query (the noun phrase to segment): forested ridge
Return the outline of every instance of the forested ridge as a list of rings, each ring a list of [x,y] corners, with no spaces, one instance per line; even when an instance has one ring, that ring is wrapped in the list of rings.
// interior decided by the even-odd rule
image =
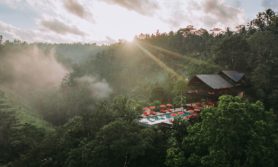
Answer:
[[[94,167],[138,167],[180,167],[184,166],[195,167],[204,166],[209,167],[222,166],[231,167],[278,166],[278,127],[277,122],[278,102],[278,15],[270,9],[258,14],[256,18],[246,25],[239,25],[236,30],[227,29],[222,32],[214,32],[189,26],[174,32],[163,33],[158,31],[153,34],[138,34],[133,42],[121,41],[115,44],[99,46],[92,44],[58,44],[36,43],[31,44],[20,41],[3,41],[0,46],[0,166],[31,167],[60,167],[64,166],[71,167],[79,166]],[[205,74],[216,73],[222,70],[235,70],[245,73],[248,83],[245,89],[246,93],[244,97],[221,96],[216,107],[203,109],[198,119],[187,121],[176,119],[172,127],[145,127],[138,124],[136,120],[141,113],[144,106],[155,104],[159,100],[166,102],[170,101],[177,105],[179,104],[181,93],[187,91],[187,80],[196,74]]]

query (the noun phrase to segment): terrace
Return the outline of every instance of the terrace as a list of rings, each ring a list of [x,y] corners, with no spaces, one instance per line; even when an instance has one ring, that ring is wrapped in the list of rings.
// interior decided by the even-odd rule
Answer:
[[[143,108],[143,112],[139,121],[140,124],[148,126],[159,125],[163,124],[172,125],[174,121],[174,119],[179,118],[180,118],[187,121],[198,117],[200,113],[203,108],[211,107],[215,106],[215,103],[209,102],[205,102],[207,103],[193,103],[187,104],[183,107],[175,108],[174,109],[172,104],[162,104],[159,106],[151,106],[145,107]]]

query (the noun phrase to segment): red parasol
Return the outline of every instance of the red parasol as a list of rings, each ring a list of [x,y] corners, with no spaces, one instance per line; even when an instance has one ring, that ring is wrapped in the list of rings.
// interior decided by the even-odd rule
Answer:
[[[179,116],[180,115],[184,114],[184,112],[178,112]]]
[[[167,106],[163,104],[160,105],[161,108],[165,108]]]
[[[155,109],[157,107],[153,106],[149,106],[150,109]]]
[[[176,113],[172,113],[171,116],[174,117],[178,115]]]

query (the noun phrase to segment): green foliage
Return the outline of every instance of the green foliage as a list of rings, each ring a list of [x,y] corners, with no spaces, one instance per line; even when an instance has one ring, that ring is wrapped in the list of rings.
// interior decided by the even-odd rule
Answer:
[[[251,38],[250,36],[249,42],[252,47],[251,49],[254,53],[253,57],[250,62],[254,65],[254,70],[252,71],[250,79],[254,86],[254,90],[258,98],[262,99],[266,105],[277,109],[277,105],[276,101],[278,96],[277,91],[278,89],[277,84],[272,83],[278,83],[278,66],[277,68],[278,60],[278,49],[276,45],[278,41],[278,36],[269,31],[267,32],[256,32]]]
[[[45,129],[42,129],[35,126],[26,122],[22,124],[22,119],[20,122],[19,117],[16,116],[18,108],[9,103],[9,100],[7,99],[2,91],[0,91],[0,151],[0,165],[3,165],[18,159],[23,154],[24,154],[30,149],[37,146],[39,142],[43,139],[46,133]]]
[[[115,98],[111,104],[106,102],[98,103],[94,109],[89,110],[78,117],[75,117],[69,121],[55,132],[47,137],[36,147],[32,149],[23,157],[20,160],[13,162],[13,165],[24,164],[23,166],[131,166],[138,167],[142,165],[147,166],[159,166],[163,165],[163,158],[164,154],[161,151],[166,149],[166,143],[163,139],[165,137],[163,132],[158,132],[153,129],[145,129],[135,122],[134,122],[137,112],[137,103],[128,99],[128,98],[120,96]],[[155,160],[149,163],[145,161],[137,163],[148,154],[150,160],[154,158]],[[43,158],[43,162],[39,161]]]
[[[188,83],[184,80],[182,79],[178,80],[177,80],[174,85],[173,88],[172,92],[173,92],[174,95],[178,95],[183,94],[186,92],[187,86]]]
[[[124,121],[117,121],[109,124],[103,127],[98,134],[95,142],[94,143],[94,147],[92,151],[91,160],[92,158],[91,166],[114,166],[112,165],[119,166],[128,166],[129,162],[133,160],[140,155],[144,154],[144,143],[142,138],[139,133],[138,125],[133,125]]]
[[[250,51],[249,50],[249,46],[246,39],[242,35],[238,34],[240,35],[235,35],[229,36],[223,39],[223,42],[216,49],[215,61],[219,64],[228,69],[233,69],[243,71],[247,71],[246,66],[248,58],[249,60],[249,55]]]
[[[173,101],[173,104],[178,107],[184,106],[185,105],[187,101],[186,100],[186,96],[183,94],[182,94],[175,96],[175,97]]]
[[[191,153],[187,159],[188,163],[194,166],[196,165],[201,166],[276,166],[278,162],[276,161],[277,157],[277,142],[276,117],[273,112],[265,110],[264,106],[260,102],[250,103],[243,100],[238,97],[222,96],[220,100],[217,108],[212,108],[204,110],[201,114],[201,122],[200,122],[188,127],[188,135],[184,139],[184,149],[191,150]]]
[[[185,160],[185,158],[183,152],[183,151],[178,148],[177,148],[172,147],[167,150],[167,159],[165,163],[167,166],[172,167],[182,167]]]
[[[130,122],[134,121],[134,119],[138,118],[139,113],[140,114],[142,106],[141,108],[141,106],[137,101],[129,99],[128,97],[120,96],[119,97],[115,97],[112,104],[112,109],[117,115],[117,116],[123,120]]]

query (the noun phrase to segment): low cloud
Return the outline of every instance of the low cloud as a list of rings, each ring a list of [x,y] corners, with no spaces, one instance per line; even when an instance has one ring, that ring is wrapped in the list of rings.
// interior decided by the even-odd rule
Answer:
[[[36,47],[29,47],[31,48],[8,51],[0,57],[0,87],[14,92],[15,93],[21,95],[21,97],[29,98],[33,94],[50,91],[51,90],[58,89],[60,85],[62,80],[69,71],[61,64],[55,59],[54,51],[50,51],[49,53],[46,53]]]
[[[189,25],[189,24],[197,26],[203,26],[207,28],[211,28],[217,26],[225,27],[229,26],[236,26],[236,25],[244,23],[244,16],[243,11],[239,9],[240,3],[235,3],[233,6],[226,4],[224,0],[202,0],[198,1],[190,0],[185,4],[182,4],[182,3],[178,6],[171,6],[172,9],[173,7],[172,13],[172,17],[165,20],[167,20],[173,27],[183,24]]]
[[[1,29],[0,35],[3,35],[3,40],[13,40],[15,39],[28,42],[46,42],[53,43],[84,42],[94,42],[102,44],[109,42],[107,39],[102,40],[102,41],[98,40],[98,41],[94,40],[90,34],[88,34],[79,30],[77,30],[77,34],[81,34],[79,35],[67,32],[58,33],[45,27],[39,22],[39,26],[35,28],[30,29],[26,29],[18,27],[16,27],[10,24],[4,22],[0,20],[0,31]]]
[[[171,25],[171,27],[175,28],[181,26],[183,23],[185,21],[189,23],[191,21],[190,12],[191,14],[190,10],[186,10],[183,8],[183,4],[180,2],[175,2],[177,3],[173,3],[171,6],[167,6],[169,7],[171,11],[169,17],[165,19],[163,17],[162,20],[165,21]],[[193,5],[192,3],[191,5]]]
[[[92,21],[92,14],[86,9],[76,0],[65,0],[64,2],[64,6],[67,10],[69,12],[81,18],[86,19],[91,19]]]
[[[15,40],[13,39],[19,40],[31,42],[40,41],[40,42],[44,41],[49,42],[53,42],[53,41],[57,42],[61,40],[60,36],[53,36],[49,35],[49,33],[46,34],[42,32],[35,30],[28,30],[19,28],[1,21],[0,20],[0,25],[1,35],[3,35],[4,40]]]
[[[213,25],[213,22],[220,22],[226,24],[224,23],[234,22],[238,21],[239,17],[240,17],[241,11],[238,9],[231,6],[225,4],[224,1],[220,0],[207,0],[202,3],[203,11],[206,13],[210,15],[210,16],[204,19],[205,22],[207,20],[208,25]]]
[[[75,79],[79,86],[86,87],[90,92],[92,96],[100,99],[108,97],[112,92],[112,88],[110,88],[109,84],[103,79],[104,80],[99,80],[96,78],[92,76],[83,76]]]
[[[121,6],[129,10],[130,10],[134,11],[143,15],[153,15],[156,10],[159,9],[158,2],[157,2],[153,0],[103,0],[106,2],[110,4],[113,4]]]
[[[86,35],[85,34],[85,33],[76,27],[74,26],[68,25],[56,19],[52,19],[50,20],[42,20],[40,21],[40,25],[47,29],[52,31],[58,34],[62,34],[63,35],[68,34],[72,34],[82,36]]]

